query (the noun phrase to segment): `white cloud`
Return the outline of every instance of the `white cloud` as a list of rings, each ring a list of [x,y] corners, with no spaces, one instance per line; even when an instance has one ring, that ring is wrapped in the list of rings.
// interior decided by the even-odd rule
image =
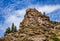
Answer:
[[[6,25],[11,26],[12,22],[13,23],[17,26],[18,29],[21,21],[22,21],[25,14],[25,9],[21,9],[23,10],[16,10],[12,12],[11,11],[7,17],[5,17],[5,24],[8,24]],[[11,12],[11,16],[10,14]]]
[[[51,6],[47,5],[46,6],[38,7],[38,10],[43,12],[50,13],[58,9],[60,9],[60,5],[49,5]]]
[[[26,9],[27,8],[20,10],[13,11],[15,12],[13,13],[17,16],[20,16],[21,17],[25,15]]]
[[[20,20],[21,22],[23,18],[18,17],[14,15],[12,15],[8,17],[5,22],[7,24],[8,24],[10,27],[13,22],[17,27],[18,29],[19,27]]]
[[[35,8],[39,11],[42,12],[46,12],[47,14],[52,12],[58,9],[60,9],[60,5],[46,5],[42,6],[38,5],[32,5],[28,7],[29,9],[29,7],[34,8]]]

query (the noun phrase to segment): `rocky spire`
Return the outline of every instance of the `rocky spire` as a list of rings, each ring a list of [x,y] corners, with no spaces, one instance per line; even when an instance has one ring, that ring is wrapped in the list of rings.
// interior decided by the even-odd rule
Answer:
[[[46,16],[34,8],[32,8],[34,9],[30,8],[26,10],[26,13],[24,17],[24,20],[21,22],[20,27],[23,26],[30,27],[34,25],[37,26],[41,26],[42,24],[46,25],[51,23],[49,23],[50,21],[48,16]]]

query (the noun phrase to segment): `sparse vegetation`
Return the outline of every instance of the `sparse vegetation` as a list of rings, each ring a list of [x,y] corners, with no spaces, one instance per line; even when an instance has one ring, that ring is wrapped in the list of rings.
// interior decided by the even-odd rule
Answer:
[[[60,41],[60,39],[59,39],[55,36],[51,37],[51,39],[53,39],[55,41]]]
[[[50,22],[53,24],[55,24],[59,22],[53,21]]]

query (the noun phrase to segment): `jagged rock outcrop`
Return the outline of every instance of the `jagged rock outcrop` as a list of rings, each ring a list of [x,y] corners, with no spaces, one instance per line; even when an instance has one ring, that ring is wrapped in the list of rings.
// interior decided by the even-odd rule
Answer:
[[[50,41],[50,37],[54,36],[56,34],[52,33],[52,32],[55,26],[52,24],[49,18],[49,17],[44,14],[43,14],[34,8],[35,9],[30,8],[26,10],[26,13],[23,20],[20,24],[20,30],[19,28],[18,32],[12,33],[9,34],[4,37],[4,41]],[[51,39],[51,41],[52,41],[52,40]]]
[[[19,27],[24,26],[30,27],[34,25],[42,27],[44,27],[42,26],[46,27],[50,26],[53,27],[53,25],[51,25],[49,17],[43,14],[35,9],[32,9],[30,8],[26,10],[26,16],[25,14],[24,19],[20,25],[21,26]]]

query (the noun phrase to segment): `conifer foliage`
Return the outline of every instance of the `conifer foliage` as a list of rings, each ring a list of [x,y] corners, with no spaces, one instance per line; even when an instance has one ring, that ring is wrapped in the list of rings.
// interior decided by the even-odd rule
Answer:
[[[4,35],[6,35],[10,33],[17,32],[17,28],[14,24],[13,22],[12,25],[12,26],[7,28]]]

